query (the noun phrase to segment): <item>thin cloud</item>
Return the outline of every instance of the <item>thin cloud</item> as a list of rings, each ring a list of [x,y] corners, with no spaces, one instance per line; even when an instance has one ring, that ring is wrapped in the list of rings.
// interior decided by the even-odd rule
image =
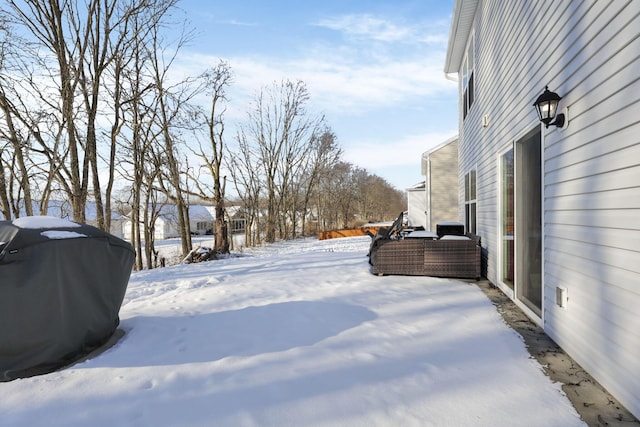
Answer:
[[[359,40],[370,40],[388,43],[404,43],[413,44],[417,43],[434,44],[446,44],[448,39],[448,23],[442,22],[437,22],[426,25],[406,22],[398,23],[368,14],[351,14],[327,18],[317,21],[313,25],[340,32],[348,38]]]
[[[412,32],[410,28],[400,26],[379,18],[366,14],[364,15],[347,15],[320,20],[315,25],[341,32],[349,36],[366,39],[388,42],[395,42],[409,39]]]
[[[219,22],[222,24],[226,24],[235,26],[248,27],[254,27],[259,25],[256,23],[239,21],[237,20],[228,20],[227,21],[223,21]]]
[[[230,64],[233,74],[233,81],[230,91],[230,115],[234,115],[234,106],[247,106],[263,86],[284,80],[302,80],[310,90],[312,106],[318,111],[361,115],[379,108],[401,107],[431,96],[449,95],[455,98],[457,84],[444,78],[441,66],[444,53],[439,53],[432,57],[423,57],[414,59],[370,61],[366,62],[353,61],[347,57],[331,57],[314,54],[300,59],[278,60],[268,56],[236,57],[223,58]],[[181,56],[179,75],[197,75],[211,65],[217,63],[218,58],[201,54],[191,54]]]
[[[420,156],[425,152],[449,139],[457,134],[457,130],[453,130],[446,132],[434,132],[417,135],[409,135],[401,136],[396,140],[393,141],[393,149],[389,150],[389,144],[381,144],[380,141],[350,141],[349,145],[344,148],[344,152],[345,160],[352,163],[365,165],[369,168],[373,169],[404,166],[415,169],[418,175],[420,171]]]
[[[404,25],[369,14],[351,14],[321,20],[314,24],[353,36],[338,43],[321,39],[312,40],[298,50],[291,50],[286,53],[278,51],[268,54],[225,57],[234,72],[233,90],[243,103],[252,98],[260,88],[273,82],[287,79],[304,81],[309,88],[313,104],[320,110],[363,114],[375,108],[396,106],[425,97],[446,93],[455,96],[456,84],[444,78],[442,67],[445,57],[448,34],[448,23],[435,21],[421,24]],[[217,62],[216,58],[201,54],[191,54],[183,63],[185,67],[197,67],[201,71],[211,64]]]
[[[404,103],[409,100],[445,92],[455,94],[456,84],[445,79],[440,66],[443,60],[390,61],[374,63],[351,63],[346,60],[335,60],[329,61],[325,58],[317,57],[282,62],[251,58],[234,58],[228,59],[234,70],[236,84],[245,92],[258,90],[257,82],[264,84],[285,79],[305,81],[310,90],[313,101],[323,109],[345,111],[358,114],[383,106],[387,107]]]

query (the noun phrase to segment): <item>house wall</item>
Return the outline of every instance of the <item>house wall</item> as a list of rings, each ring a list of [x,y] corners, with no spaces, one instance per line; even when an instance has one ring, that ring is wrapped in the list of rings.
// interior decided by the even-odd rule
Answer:
[[[208,233],[212,233],[215,227],[215,206],[193,205],[189,206],[189,220],[190,232],[193,234],[204,235]]]
[[[544,296],[541,322],[546,332],[635,415],[640,418],[640,316],[637,309],[640,304],[640,96],[640,1],[556,1],[551,8],[547,2],[487,0],[478,2],[475,14],[475,101],[466,120],[460,119],[459,220],[464,220],[464,174],[477,167],[477,224],[487,258],[486,273],[489,280],[498,283],[498,211],[499,193],[498,156],[505,148],[540,125],[532,104],[546,86],[563,96],[560,107],[568,107],[568,128],[542,128],[543,162]],[[568,300],[565,309],[556,304],[556,290],[559,286],[566,289]]]
[[[112,219],[111,223],[110,232],[113,235],[121,239],[124,239],[123,230],[123,226],[124,220],[120,219]]]
[[[429,184],[430,197],[427,198],[430,200],[430,229],[434,232],[438,223],[457,220],[458,216],[458,140],[456,139],[429,154],[430,170]]]
[[[413,188],[407,189],[408,217],[408,224],[413,227],[421,226],[426,228],[426,192],[424,186],[419,188]]]
[[[170,221],[167,221],[159,217],[156,221],[154,228],[154,240],[161,240],[179,237],[176,224]],[[124,240],[131,241],[132,223],[129,219],[123,222],[122,228]],[[144,224],[143,228],[142,232],[144,232]]]

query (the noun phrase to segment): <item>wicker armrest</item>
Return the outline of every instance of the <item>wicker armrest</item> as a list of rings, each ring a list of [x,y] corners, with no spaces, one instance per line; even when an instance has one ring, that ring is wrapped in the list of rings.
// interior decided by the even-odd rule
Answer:
[[[478,279],[481,275],[481,247],[477,244],[475,239],[469,240],[442,240],[425,242],[424,271],[425,275],[444,277],[473,278]]]
[[[371,260],[374,274],[420,275],[423,275],[424,269],[424,239],[406,239],[404,240],[387,240],[379,243],[378,247],[371,253]]]

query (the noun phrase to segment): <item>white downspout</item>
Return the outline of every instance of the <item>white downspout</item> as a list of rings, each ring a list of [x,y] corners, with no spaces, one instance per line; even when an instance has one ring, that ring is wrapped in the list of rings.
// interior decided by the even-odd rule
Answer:
[[[431,225],[431,167],[430,156],[427,156],[426,163],[427,168],[426,173],[427,173],[426,180],[426,194],[427,200],[426,205],[427,203],[426,220],[426,226],[427,224],[426,230],[430,231],[432,230]]]

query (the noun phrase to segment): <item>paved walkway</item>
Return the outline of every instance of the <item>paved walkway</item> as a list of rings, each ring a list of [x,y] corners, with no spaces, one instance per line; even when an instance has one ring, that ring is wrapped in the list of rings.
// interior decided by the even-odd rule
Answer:
[[[632,427],[640,426],[640,422],[594,379],[571,358],[534,323],[507,297],[487,280],[477,282],[480,288],[496,306],[499,312],[508,324],[523,336],[527,348],[532,356],[536,358],[543,367],[547,375],[553,380],[564,384],[562,388],[573,405],[584,421],[590,426]]]

